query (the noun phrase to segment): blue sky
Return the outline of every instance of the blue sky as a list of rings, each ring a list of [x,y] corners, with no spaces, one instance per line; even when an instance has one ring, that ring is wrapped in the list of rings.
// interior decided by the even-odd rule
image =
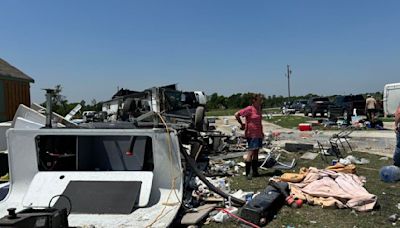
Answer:
[[[292,94],[297,95],[316,93],[325,95],[379,91],[383,90],[384,83],[399,82],[400,50],[400,1],[348,1],[288,1],[223,1],[207,0],[157,1],[153,0],[139,1],[115,0],[111,1],[55,1],[1,0],[0,5],[0,57],[14,65],[35,79],[31,92],[33,101],[44,101],[44,94],[40,89],[61,84],[68,101],[108,100],[120,87],[138,90],[176,82],[181,90],[202,90],[209,94],[216,92],[226,95],[241,92],[259,92],[269,95],[287,95],[285,72],[287,63],[292,67]]]

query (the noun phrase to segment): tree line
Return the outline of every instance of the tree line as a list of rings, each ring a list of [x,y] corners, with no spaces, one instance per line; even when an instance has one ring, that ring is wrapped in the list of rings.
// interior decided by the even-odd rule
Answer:
[[[218,93],[214,93],[208,96],[207,105],[207,110],[226,109],[239,109],[247,106],[251,104],[251,97],[252,93],[238,93],[228,96],[219,95]],[[319,96],[319,95],[311,93],[303,96],[291,96],[289,100],[288,97],[280,96],[273,95],[263,96],[263,108],[269,108],[282,107],[283,103],[288,101],[292,102],[298,100],[308,100],[309,98]],[[373,93],[368,93],[360,94],[365,97],[369,94],[376,98],[380,102],[383,98],[382,92],[375,92]],[[327,96],[332,102],[337,95],[330,95],[332,96]]]

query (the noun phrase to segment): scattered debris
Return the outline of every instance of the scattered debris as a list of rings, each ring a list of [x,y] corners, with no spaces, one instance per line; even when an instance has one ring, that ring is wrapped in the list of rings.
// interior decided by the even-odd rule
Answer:
[[[360,165],[364,164],[368,164],[371,162],[367,159],[363,158],[359,159],[351,155],[347,156],[346,158],[342,159],[339,160],[339,163],[346,165],[352,164],[356,164]]]
[[[279,153],[275,153],[271,152],[270,154],[269,152],[260,166],[260,168],[265,170],[270,169],[275,169],[286,170],[294,168],[296,164],[296,160],[294,159],[292,159],[291,163],[286,163],[279,161],[281,154]]]
[[[355,210],[353,210],[349,213],[356,216],[357,218],[358,216],[358,215]]]
[[[393,223],[397,221],[399,219],[399,215],[398,214],[394,214],[388,217],[388,221]]]
[[[314,160],[318,155],[318,153],[307,152],[300,157],[302,159],[310,160]]]
[[[230,208],[226,208],[220,211],[219,213],[212,217],[212,220],[216,222],[221,223],[225,222],[230,218],[229,214],[237,215],[238,213],[238,208],[234,207],[228,207]]]
[[[378,159],[381,160],[385,160],[385,161],[390,159],[388,158],[390,157],[382,157]]]
[[[186,225],[192,225],[197,224],[206,217],[207,217],[210,212],[218,205],[215,204],[205,204],[195,209],[197,210],[192,213],[187,213],[182,217],[181,224]]]
[[[286,150],[290,152],[309,151],[313,151],[314,147],[314,145],[312,144],[293,143],[286,143],[285,146],[285,150]]]

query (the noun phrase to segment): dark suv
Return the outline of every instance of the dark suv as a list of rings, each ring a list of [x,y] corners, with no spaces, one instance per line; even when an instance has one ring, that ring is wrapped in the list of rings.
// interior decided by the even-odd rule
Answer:
[[[336,97],[334,102],[328,107],[328,118],[332,120],[336,120],[338,118],[342,117],[346,120],[350,120],[354,109],[356,110],[357,115],[364,115],[365,113],[365,98],[361,95],[349,95],[347,96],[338,96]]]
[[[326,97],[313,97],[309,99],[304,109],[304,115],[307,117],[310,112],[312,115],[312,117],[316,117],[317,112],[318,114],[319,112],[322,117],[328,111],[328,107],[330,104],[330,102],[328,98]]]
[[[295,109],[296,112],[304,112],[304,109],[307,103],[307,100],[297,100],[293,102],[292,108]]]

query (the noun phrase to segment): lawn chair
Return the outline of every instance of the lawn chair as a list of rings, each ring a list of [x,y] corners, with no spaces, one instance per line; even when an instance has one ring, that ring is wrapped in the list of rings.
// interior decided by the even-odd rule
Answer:
[[[325,146],[325,147],[318,141],[317,140],[320,156],[321,154],[321,159],[327,163],[328,164],[330,163],[329,159],[327,158],[332,156],[338,159],[343,158],[342,154],[340,150],[339,146],[336,141],[333,141],[329,140],[329,148]]]
[[[339,141],[343,149],[345,153],[346,151],[346,149],[343,143],[344,142],[346,142],[351,152],[353,152],[353,150],[348,140],[350,138],[350,134],[355,130],[350,126],[351,127],[347,127],[342,130],[337,134],[333,134],[329,140],[337,144]]]
[[[281,154],[280,153],[276,155],[272,152],[269,152],[263,162],[260,166],[259,168],[265,170],[271,169],[286,170],[292,169],[294,168],[296,164],[296,160],[294,158],[291,163],[287,163],[281,162],[279,160]]]

